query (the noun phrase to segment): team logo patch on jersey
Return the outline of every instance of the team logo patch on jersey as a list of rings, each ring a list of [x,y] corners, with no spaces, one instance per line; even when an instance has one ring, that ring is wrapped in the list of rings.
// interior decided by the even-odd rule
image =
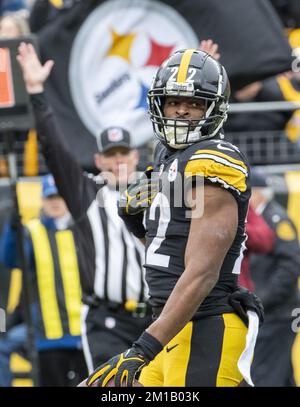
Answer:
[[[178,171],[178,159],[175,159],[171,165],[169,169],[168,178],[168,179],[170,182],[174,182],[176,178]]]

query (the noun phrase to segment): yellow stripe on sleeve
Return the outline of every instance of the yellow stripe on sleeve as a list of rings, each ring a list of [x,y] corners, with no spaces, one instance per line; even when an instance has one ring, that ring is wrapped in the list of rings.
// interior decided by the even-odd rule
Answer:
[[[209,154],[217,156],[225,159],[233,164],[234,164],[238,165],[242,167],[248,172],[248,169],[245,163],[241,160],[236,159],[232,157],[227,154],[214,150],[197,150],[194,155],[205,154]]]
[[[222,184],[225,188],[232,188],[240,192],[244,192],[247,188],[246,181],[246,175],[241,171],[235,168],[227,166],[221,163],[216,162],[212,159],[203,159],[199,158],[199,159],[192,160],[187,163],[184,174],[188,178],[194,176],[202,176],[209,179],[213,182],[218,182]]]

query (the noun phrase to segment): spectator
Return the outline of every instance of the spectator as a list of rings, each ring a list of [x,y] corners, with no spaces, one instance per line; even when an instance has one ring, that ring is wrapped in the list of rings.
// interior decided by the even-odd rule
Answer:
[[[263,218],[263,217],[256,213],[252,206],[250,205],[247,217],[246,232],[248,237],[246,243],[246,249],[244,257],[242,263],[241,268],[241,272],[239,280],[239,284],[253,292],[254,292],[254,285],[249,272],[249,258],[253,253],[260,254],[267,254],[271,252],[273,247],[274,237],[274,232],[268,225]]]
[[[300,251],[295,227],[284,209],[273,198],[273,192],[268,186],[262,175],[257,175],[256,180],[252,180],[252,193],[251,202],[256,212],[262,215],[265,220],[275,233],[275,239],[272,251],[268,254],[260,255],[252,255],[250,259],[250,272],[254,282],[256,293],[261,299],[265,309],[265,323],[260,329],[256,346],[253,365],[253,380],[256,386],[289,386],[294,385],[291,357],[291,350],[296,334],[292,329],[292,310],[299,306],[298,288],[297,283],[300,271]]]
[[[25,0],[2,0],[0,3],[0,16],[5,14],[8,13],[16,12],[17,11],[27,9],[27,5]]]
[[[64,201],[59,195],[52,176],[43,176],[42,183],[42,193],[43,203],[41,216],[26,223],[26,235],[25,248],[32,276],[32,283],[35,288],[35,297],[32,307],[32,311],[35,328],[36,343],[39,354],[40,374],[40,386],[74,386],[85,374],[85,363],[81,347],[80,326],[81,291],[80,287],[77,255],[71,229],[72,220]],[[14,222],[4,228],[1,258],[7,267],[13,268],[18,266],[16,235]]]
[[[15,37],[27,35],[30,33],[28,22],[26,16],[22,13],[13,13],[0,18],[0,38],[2,39],[17,38]]]
[[[287,123],[292,115],[292,111],[271,111],[261,113],[257,112],[239,113],[230,115],[228,122],[225,126],[225,129],[230,132],[275,131],[284,130]],[[287,95],[283,93],[277,77],[272,77],[260,82],[256,82],[251,84],[236,92],[233,96],[232,101],[237,103],[254,102],[284,101],[288,100]]]
[[[29,26],[27,16],[28,13],[23,13],[22,11],[8,14],[0,19],[0,39],[10,39],[17,38],[21,36],[26,36],[30,34]],[[38,148],[36,140],[36,135],[33,130],[29,131],[15,131],[14,134],[15,139],[24,144],[23,163],[24,171],[24,175],[37,175],[37,171],[38,163],[32,170],[31,166],[31,173],[29,173],[27,163],[33,161],[37,163],[38,159],[37,154]],[[6,146],[4,140],[4,136],[0,132],[0,177],[8,177],[8,167],[5,155]],[[33,151],[30,157],[34,156],[33,160],[27,159],[29,150]]]
[[[30,26],[33,33],[37,32],[42,29],[46,25],[52,21],[67,9],[71,8],[77,3],[83,0],[36,0],[31,10],[30,17]]]

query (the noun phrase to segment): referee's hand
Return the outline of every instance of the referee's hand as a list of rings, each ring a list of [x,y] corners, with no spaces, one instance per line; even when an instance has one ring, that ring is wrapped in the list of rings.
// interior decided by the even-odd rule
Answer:
[[[17,59],[21,68],[27,92],[30,94],[35,94],[40,93],[44,91],[44,83],[49,76],[54,64],[53,60],[46,61],[44,65],[42,65],[34,48],[32,44],[22,42],[18,48],[18,52]]]

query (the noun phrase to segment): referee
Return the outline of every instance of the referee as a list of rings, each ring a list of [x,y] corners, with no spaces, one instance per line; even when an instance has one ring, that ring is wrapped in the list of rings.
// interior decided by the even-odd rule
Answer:
[[[19,49],[18,60],[22,69],[27,91],[30,95],[36,122],[37,130],[47,164],[54,177],[59,193],[65,200],[75,222],[74,231],[80,265],[83,297],[82,328],[83,347],[88,368],[91,373],[97,366],[116,354],[131,346],[136,337],[149,325],[151,318],[145,300],[147,293],[144,277],[143,261],[144,247],[127,229],[117,212],[117,199],[116,184],[122,185],[136,169],[138,161],[138,152],[130,148],[130,134],[123,128],[110,128],[102,133],[99,142],[100,151],[95,156],[95,166],[105,174],[106,185],[103,184],[103,177],[85,174],[66,146],[64,138],[51,108],[48,103],[44,93],[44,83],[51,71],[54,62],[50,61],[42,66],[32,46],[22,43]]]

